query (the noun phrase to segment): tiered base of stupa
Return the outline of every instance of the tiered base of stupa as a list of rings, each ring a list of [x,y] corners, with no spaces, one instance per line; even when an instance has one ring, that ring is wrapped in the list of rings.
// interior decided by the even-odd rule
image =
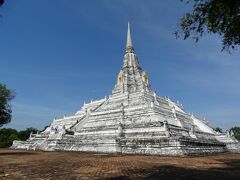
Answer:
[[[173,137],[151,138],[118,138],[110,136],[93,137],[81,136],[70,135],[66,135],[60,139],[46,139],[41,142],[31,141],[22,142],[16,141],[12,147],[13,148],[32,150],[55,151],[75,151],[88,152],[111,153],[136,154],[162,155],[171,156],[203,155],[213,153],[217,153],[229,151],[224,143],[219,142],[215,141],[205,141],[193,139],[181,138]]]
[[[33,135],[26,141],[14,141],[12,148],[28,149],[50,151],[73,151],[96,152],[132,154],[141,154],[164,155],[173,156],[202,155],[212,153],[216,153],[230,151],[237,152],[240,150],[235,147],[237,143],[230,140],[234,137],[229,137],[225,135],[220,136],[226,141],[221,143],[219,136],[215,132],[202,121],[193,116],[186,113],[182,110],[180,105],[167,98],[158,97],[154,92],[143,92],[132,94],[114,95],[107,98],[84,105],[82,109],[73,116],[63,118],[54,120],[50,127],[40,134]]]

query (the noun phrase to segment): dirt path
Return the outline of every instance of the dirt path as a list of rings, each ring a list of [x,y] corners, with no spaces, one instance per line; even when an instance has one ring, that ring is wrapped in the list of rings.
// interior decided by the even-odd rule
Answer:
[[[153,156],[131,155],[97,154],[73,152],[48,152],[15,150],[5,149],[0,149],[0,179],[80,179],[158,179],[235,179],[240,180],[240,154],[233,154],[229,153],[202,157],[169,157]]]

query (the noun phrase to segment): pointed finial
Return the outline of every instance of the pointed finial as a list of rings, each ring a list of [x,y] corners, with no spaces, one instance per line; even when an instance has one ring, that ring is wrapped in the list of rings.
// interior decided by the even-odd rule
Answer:
[[[133,52],[134,51],[131,38],[131,31],[130,24],[128,21],[128,27],[127,36],[126,51],[127,52]]]

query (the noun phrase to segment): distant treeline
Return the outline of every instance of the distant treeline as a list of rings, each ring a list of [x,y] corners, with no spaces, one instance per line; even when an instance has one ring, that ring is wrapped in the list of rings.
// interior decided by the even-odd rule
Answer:
[[[13,141],[16,140],[27,140],[29,137],[31,132],[33,133],[37,133],[38,131],[37,129],[33,128],[28,128],[25,130],[18,131],[14,129],[10,128],[2,128],[4,129],[0,129],[0,148],[6,147],[10,147],[11,146]]]
[[[0,148],[9,147],[11,146],[13,141],[16,140],[27,140],[29,137],[31,132],[35,134],[38,132],[42,132],[34,128],[28,128],[25,130],[18,131],[14,129],[10,128],[2,128],[4,129],[0,129]],[[240,127],[234,127],[230,129],[234,134],[235,138],[239,140],[240,142]],[[221,128],[214,128],[214,130],[219,132],[223,132]],[[47,127],[47,126],[43,129],[45,130]]]
[[[232,127],[234,128],[229,129],[233,131],[235,138],[239,140],[240,142],[240,127]]]
[[[236,139],[240,141],[240,127],[233,127],[228,130],[228,131],[233,133]],[[223,130],[221,128],[217,127],[213,129],[217,132],[223,133]]]

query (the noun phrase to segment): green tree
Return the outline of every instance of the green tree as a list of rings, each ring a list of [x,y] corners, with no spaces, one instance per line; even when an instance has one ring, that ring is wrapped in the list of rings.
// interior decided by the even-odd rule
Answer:
[[[25,130],[19,131],[18,136],[19,140],[27,140],[29,137],[31,133],[31,132],[35,134],[39,131],[38,130],[34,128],[30,127],[32,128],[28,128]]]
[[[11,146],[13,141],[16,140],[20,139],[18,137],[18,133],[15,129],[7,128],[2,128],[4,129],[0,129],[0,148],[6,147],[10,147]]]
[[[12,118],[11,114],[12,112],[11,107],[9,103],[14,97],[15,96],[13,91],[12,91],[8,89],[7,89],[5,85],[0,84],[0,127],[5,124],[10,122],[11,120],[11,116]]]
[[[2,128],[4,129],[0,129],[0,148],[6,147],[10,147],[11,146],[13,141],[16,140],[24,140],[24,141],[28,139],[30,135],[31,132],[36,133],[38,132],[38,130],[34,128],[28,128],[25,130],[20,131],[18,132],[17,130],[10,128]]]
[[[192,12],[185,13],[183,17],[180,19],[179,30],[174,33],[178,39],[179,34],[183,34],[185,39],[191,37],[197,42],[199,38],[206,34],[217,34],[221,37],[222,41],[222,50],[232,50],[236,46],[240,45],[240,0],[180,0],[189,4],[191,3],[194,6]]]
[[[4,0],[0,0],[0,6],[2,6],[4,2]]]
[[[222,133],[223,132],[221,128],[217,127],[216,128],[212,128],[217,132]]]
[[[233,127],[229,130],[232,131],[234,134],[235,138],[239,140],[240,142],[240,127]]]

